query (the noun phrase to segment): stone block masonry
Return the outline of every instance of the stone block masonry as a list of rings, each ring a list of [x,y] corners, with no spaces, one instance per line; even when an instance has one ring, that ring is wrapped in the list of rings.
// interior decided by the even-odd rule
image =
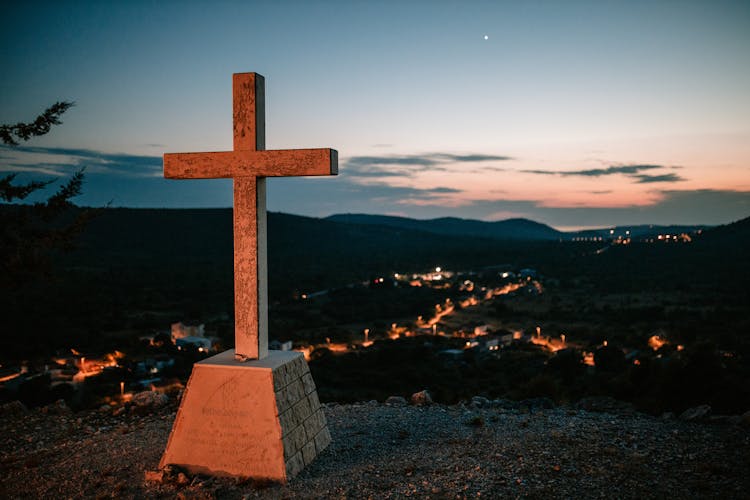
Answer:
[[[291,361],[278,366],[273,373],[275,396],[279,420],[281,426],[287,477],[291,478],[301,471],[303,467],[310,464],[315,457],[327,447],[331,439],[310,371],[304,357],[300,354]]]
[[[297,474],[328,446],[331,439],[310,372],[302,354],[297,352],[270,351],[267,358],[242,363],[235,359],[234,352],[230,350],[197,363],[187,386],[160,466],[177,465],[195,473],[287,481]]]

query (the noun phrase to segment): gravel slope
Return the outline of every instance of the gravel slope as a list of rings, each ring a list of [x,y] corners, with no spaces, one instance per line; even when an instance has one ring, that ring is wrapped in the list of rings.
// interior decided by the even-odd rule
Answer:
[[[146,498],[241,498],[390,497],[415,496],[441,498],[469,497],[652,498],[747,498],[750,490],[750,430],[741,426],[713,423],[690,423],[639,415],[617,415],[559,408],[527,413],[516,410],[466,408],[462,406],[389,406],[381,404],[326,405],[325,411],[334,442],[319,458],[288,485],[267,484],[169,474],[160,481],[145,481],[147,471],[155,471],[177,409],[173,402],[166,407],[137,411],[96,411],[72,414],[64,408],[2,414],[0,423],[0,498]]]

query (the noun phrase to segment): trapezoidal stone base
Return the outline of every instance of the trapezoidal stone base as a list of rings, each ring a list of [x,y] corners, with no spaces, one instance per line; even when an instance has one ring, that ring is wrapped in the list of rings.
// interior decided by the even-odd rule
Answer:
[[[177,465],[193,473],[263,479],[285,482],[292,478],[314,459],[329,444],[331,439],[308,366],[302,353],[291,351],[269,351],[268,358],[240,363],[234,359],[234,350],[229,350],[195,364],[180,405],[160,466]]]

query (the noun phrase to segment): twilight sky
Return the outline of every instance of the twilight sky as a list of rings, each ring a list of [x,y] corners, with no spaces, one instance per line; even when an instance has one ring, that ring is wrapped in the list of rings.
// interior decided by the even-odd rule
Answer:
[[[52,133],[15,148],[0,148],[0,171],[21,171],[20,179],[66,176],[85,165],[88,179],[78,204],[144,207],[230,207],[231,181],[168,181],[161,178],[161,155],[165,152],[218,151],[232,149],[231,73],[255,70],[266,77],[267,149],[333,147],[339,151],[339,177],[269,180],[268,209],[313,216],[345,212],[398,214],[420,218],[452,216],[493,220],[524,216],[562,229],[644,223],[727,223],[750,215],[750,1],[689,1],[367,2],[351,1],[291,2],[5,2],[0,9],[0,65],[0,123],[28,122],[57,99],[77,102]]]

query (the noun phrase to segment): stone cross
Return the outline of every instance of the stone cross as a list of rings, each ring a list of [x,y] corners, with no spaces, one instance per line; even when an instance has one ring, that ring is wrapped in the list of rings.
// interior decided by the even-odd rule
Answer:
[[[337,175],[337,151],[332,149],[265,150],[265,128],[264,77],[255,73],[233,74],[233,122],[234,150],[226,152],[164,154],[164,177],[176,179],[232,178],[234,195],[233,219],[234,243],[235,350],[235,358],[242,361],[268,357],[267,273],[266,262],[267,242],[266,219],[266,177],[289,176]]]

